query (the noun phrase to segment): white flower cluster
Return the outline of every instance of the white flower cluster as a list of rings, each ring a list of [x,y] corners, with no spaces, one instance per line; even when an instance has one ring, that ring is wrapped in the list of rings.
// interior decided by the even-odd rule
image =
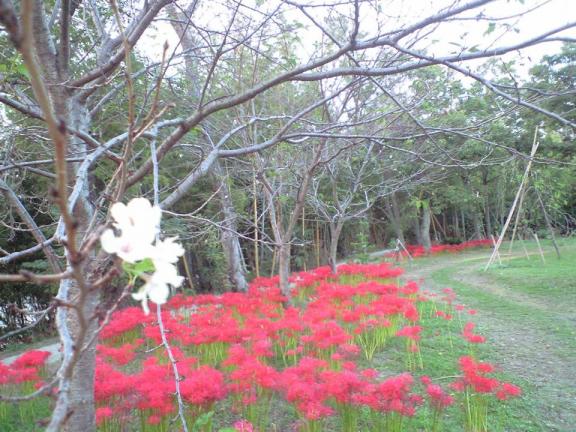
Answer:
[[[122,203],[115,203],[110,210],[116,232],[111,229],[106,229],[100,238],[102,247],[108,253],[115,254],[127,263],[134,264],[148,260],[152,262],[155,271],[150,275],[146,274],[140,275],[146,282],[132,297],[141,302],[145,313],[149,314],[148,299],[157,304],[162,304],[166,302],[169,294],[169,285],[179,288],[184,278],[178,274],[176,265],[178,258],[184,254],[184,248],[175,241],[176,237],[168,238],[164,240],[157,240],[161,217],[160,207],[152,206],[146,198],[134,198],[126,205]]]

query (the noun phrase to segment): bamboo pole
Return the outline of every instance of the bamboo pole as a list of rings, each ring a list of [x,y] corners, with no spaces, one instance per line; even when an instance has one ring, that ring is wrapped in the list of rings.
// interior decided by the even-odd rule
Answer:
[[[183,257],[182,255],[182,259],[187,277],[189,286],[192,291],[195,292],[191,271],[190,271],[187,258],[187,252],[185,251]]]
[[[410,253],[405,246],[401,240],[397,239],[397,247],[400,246],[400,248],[404,250],[406,253],[409,259],[409,264],[410,268],[412,266],[413,258]]]
[[[320,235],[319,220],[316,220],[316,233],[315,243],[316,259],[316,263],[317,267],[320,267]]]
[[[522,190],[519,203],[518,204],[518,209],[516,213],[516,216],[512,234],[508,253],[511,254],[513,245],[517,231],[517,229],[522,212],[523,203],[526,192],[526,188],[522,186]]]
[[[484,271],[487,271],[489,267],[493,262],[498,253],[500,247],[512,218],[520,197],[520,195],[526,181],[532,165],[533,158],[536,152],[539,145],[539,141],[537,140],[538,132],[538,127],[537,127],[534,134],[534,138],[531,151],[530,158],[526,167],[520,186],[518,190],[511,208],[506,221],[503,227],[493,252],[489,260],[484,269]]]
[[[539,239],[537,235],[534,231],[531,231],[534,238],[535,238],[539,251],[542,262],[545,264],[546,262],[544,255]]]
[[[529,259],[530,261],[530,256],[528,252],[523,238],[520,238],[521,244],[523,248],[523,250],[528,261]]]
[[[541,195],[537,188],[536,187],[534,188],[544,216],[546,224],[551,236],[552,242],[556,252],[558,258],[561,258],[560,251],[557,243],[552,225],[547,212],[545,208],[544,203],[541,197]]]
[[[494,248],[496,247],[496,241],[493,235],[490,235],[491,240]],[[497,255],[498,259],[500,265],[502,265],[501,257],[498,251]]]

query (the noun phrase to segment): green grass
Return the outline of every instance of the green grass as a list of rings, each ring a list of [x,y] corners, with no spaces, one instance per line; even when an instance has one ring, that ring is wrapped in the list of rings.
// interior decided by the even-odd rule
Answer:
[[[555,253],[548,252],[545,256],[545,262],[541,262],[540,255],[527,258],[514,259],[506,262],[501,265],[490,268],[487,274],[494,282],[505,286],[515,292],[532,297],[536,300],[544,302],[562,310],[571,310],[576,302],[576,248],[566,246],[561,252],[561,257],[557,258]]]
[[[573,376],[553,382],[536,382],[530,370],[536,365],[530,362],[530,348],[535,352],[545,345],[550,355],[550,368],[555,368],[554,362],[563,361],[569,364],[576,364],[576,330],[574,324],[576,305],[576,242],[571,239],[561,242],[562,259],[557,258],[549,242],[543,242],[546,262],[541,261],[536,244],[532,242],[525,244],[531,256],[509,259],[504,255],[502,264],[496,264],[484,273],[484,268],[488,255],[462,262],[468,254],[473,258],[473,252],[456,257],[428,258],[416,266],[432,266],[446,259],[446,265],[431,270],[430,277],[432,284],[438,289],[449,286],[457,292],[459,301],[478,309],[490,330],[508,331],[515,335],[516,341],[528,336],[537,341],[536,346],[525,348],[527,358],[525,371],[516,375],[508,374],[508,379],[523,386],[524,395],[521,399],[511,402],[506,410],[496,406],[491,430],[534,431],[575,430],[562,428],[553,424],[557,415],[576,420],[576,406],[566,404],[566,393],[574,395]],[[490,344],[491,333],[486,333],[489,342],[485,349],[485,355],[505,364],[518,348],[514,346],[496,348]],[[513,254],[524,254],[522,246],[516,243]],[[502,247],[503,254],[508,252],[508,244]]]

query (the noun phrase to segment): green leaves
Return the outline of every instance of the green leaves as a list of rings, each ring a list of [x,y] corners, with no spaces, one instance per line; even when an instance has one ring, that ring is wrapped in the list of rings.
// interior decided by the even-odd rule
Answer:
[[[153,262],[149,257],[144,260],[134,263],[123,262],[122,266],[124,271],[128,274],[131,280],[133,281],[145,274],[153,273],[155,269]]]
[[[487,29],[484,33],[484,35],[487,35],[492,33],[495,29],[496,28],[496,24],[494,22],[490,22]]]
[[[192,427],[192,432],[206,432],[212,430],[212,421],[214,414],[213,410],[202,414],[197,418]],[[229,429],[233,431],[235,429]],[[222,430],[219,431],[222,432]]]

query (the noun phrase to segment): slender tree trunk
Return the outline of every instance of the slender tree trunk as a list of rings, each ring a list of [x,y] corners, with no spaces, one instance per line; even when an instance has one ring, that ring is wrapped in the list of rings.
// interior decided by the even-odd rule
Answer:
[[[333,273],[335,274],[337,270],[337,256],[338,244],[341,232],[344,224],[340,218],[335,224],[330,222],[330,253],[329,262]]]
[[[389,199],[386,199],[385,202],[388,208],[388,211],[395,235],[398,240],[405,244],[404,232],[403,232],[400,212],[398,204],[396,197],[396,194],[392,194]]]
[[[227,177],[218,161],[214,164],[214,171],[221,183],[218,190],[219,202],[224,218],[223,225],[221,229],[221,241],[227,265],[227,274],[234,291],[246,292],[248,287],[246,279],[246,271],[244,259],[237,231],[237,214],[233,204]]]
[[[282,294],[289,299],[291,298],[291,288],[289,283],[289,279],[291,267],[290,265],[291,253],[291,247],[290,243],[283,242],[278,249],[278,260],[279,270],[280,286]]]
[[[492,233],[492,223],[490,211],[490,206],[488,202],[489,201],[486,201],[485,206],[485,210],[484,215],[485,219],[486,231],[487,238],[489,238]]]
[[[484,237],[483,232],[483,228],[481,219],[477,209],[473,209],[472,212],[472,217],[474,229],[474,237],[478,239],[482,239]]]
[[[74,369],[73,375],[70,381],[69,406],[70,416],[65,424],[65,430],[70,432],[83,431],[88,432],[96,429],[95,416],[94,381],[96,350],[96,340],[95,340],[80,357]],[[85,294],[85,301],[80,306],[87,323],[87,329],[82,345],[94,336],[98,327],[98,321],[94,319],[96,308],[100,301],[100,292],[96,290],[90,290],[83,294],[74,280],[61,282],[68,285],[64,289],[69,293],[64,300],[68,302]],[[68,125],[77,130],[88,132],[91,120],[86,106],[75,99],[65,100],[64,91],[55,100],[61,102],[55,104],[56,111],[61,118],[68,119]],[[76,242],[79,247],[88,227],[94,214],[94,209],[90,199],[90,181],[87,177],[76,205],[72,213],[77,225],[77,233]],[[73,340],[77,340],[79,334],[81,330],[76,313],[69,309],[66,313],[66,321]],[[86,145],[78,139],[69,135],[69,153],[78,156],[87,154]],[[88,264],[83,272],[87,280],[94,279],[94,273],[99,270],[97,264],[88,258]],[[69,164],[70,169],[69,178],[74,184],[78,164]]]
[[[416,243],[421,246],[423,243],[421,228],[420,223],[420,219],[419,210],[416,216],[413,220],[413,231],[415,235],[416,239]]]
[[[453,225],[453,236],[460,239],[461,235],[459,223],[459,218],[456,209],[453,209],[452,213]]]
[[[70,432],[81,431],[96,431],[95,414],[94,385],[96,350],[96,341],[82,354],[75,367],[74,374],[71,380],[70,385],[69,408],[71,415],[65,425],[65,430]],[[84,316],[89,319],[94,316],[96,308],[100,301],[100,296],[98,290],[88,293],[83,310]],[[74,312],[68,310],[68,326],[71,332],[73,339],[76,339],[80,329],[78,325],[78,321]],[[89,340],[95,333],[98,327],[98,321],[92,318],[89,322],[85,341]],[[69,287],[71,296],[72,297],[80,293],[76,283],[71,283]]]
[[[432,244],[430,236],[431,213],[429,204],[427,202],[422,205],[422,220],[420,228],[422,244],[427,252],[429,252]]]

